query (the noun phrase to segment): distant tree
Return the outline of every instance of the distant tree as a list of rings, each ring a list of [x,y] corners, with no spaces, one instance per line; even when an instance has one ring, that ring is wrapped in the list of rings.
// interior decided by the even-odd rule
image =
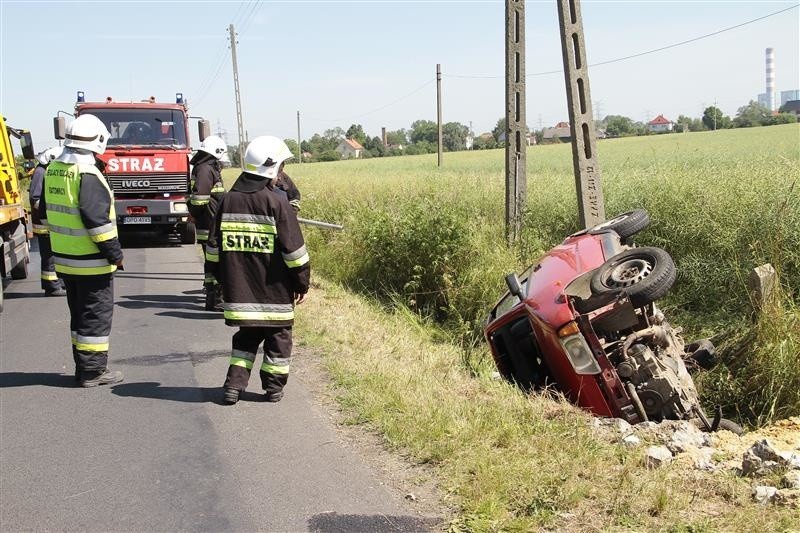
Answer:
[[[755,101],[751,100],[748,104],[739,108],[736,116],[733,121],[734,127],[753,127],[768,124],[771,118],[771,113],[765,106]]]
[[[720,109],[714,106],[709,106],[704,111],[702,121],[705,127],[710,130],[719,129],[728,129],[731,125],[731,120],[729,116],[724,115]]]
[[[363,145],[367,138],[367,136],[363,128],[360,124],[352,124],[345,133],[345,137],[348,139],[353,139],[357,141]]]
[[[325,130],[323,137],[327,140],[336,142],[336,144],[345,138],[345,132],[341,127],[336,127],[331,129]]]
[[[633,120],[628,117],[617,115],[610,115],[605,117],[604,122],[606,125],[606,131],[609,136],[614,137],[622,137],[637,134],[637,128]]]
[[[284,141],[289,149],[292,153],[294,155],[294,159],[297,160],[298,158],[298,145],[296,140],[290,139],[285,139]]]
[[[443,145],[443,149],[447,151],[457,151],[466,149],[466,140],[469,133],[469,129],[468,126],[455,122],[444,123],[442,129]]]
[[[491,131],[494,138],[495,142],[500,143],[501,136],[503,136],[506,132],[506,118],[502,118],[498,119],[495,128]]]
[[[473,150],[493,149],[497,147],[497,143],[492,135],[486,134],[488,135],[482,135],[475,137],[473,145]]]
[[[794,113],[790,113],[782,112],[769,118],[768,123],[763,125],[776,125],[781,124],[794,123],[798,122],[798,117]]]
[[[341,159],[340,154],[334,150],[326,150],[317,155],[315,158],[318,161],[337,161]]]
[[[692,118],[684,115],[680,115],[676,121],[677,126],[679,131],[683,131],[684,126],[686,130],[694,132],[697,131],[702,131],[706,129],[701,119],[696,118]]]
[[[401,129],[393,131],[387,131],[386,138],[387,136],[387,143],[391,146],[406,146],[409,142],[408,135],[405,129]]]
[[[227,153],[232,167],[241,167],[241,163],[239,151],[237,146],[227,146]]]
[[[386,154],[387,150],[380,138],[376,136],[371,138],[368,136],[362,144],[364,147],[366,152],[370,154],[374,157],[382,157]]]
[[[438,142],[438,126],[436,122],[425,120],[417,120],[411,124],[411,131],[409,136],[411,143],[416,144],[425,141],[425,142],[437,144]]]

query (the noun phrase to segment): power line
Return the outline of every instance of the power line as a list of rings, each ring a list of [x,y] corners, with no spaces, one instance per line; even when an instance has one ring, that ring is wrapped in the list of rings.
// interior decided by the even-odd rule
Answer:
[[[404,100],[417,93],[426,87],[436,82],[435,78],[426,82],[412,91],[397,99],[389,103],[362,114],[352,116],[333,119],[323,119],[305,116],[306,120],[307,119],[325,123],[334,123],[352,120],[364,117],[392,106]]]
[[[657,48],[622,57],[591,64],[588,66],[593,67],[605,65],[623,61],[662,51],[694,42],[724,33],[777,15],[796,8],[800,6],[800,4],[796,4],[787,8],[732,26],[713,32],[672,44]],[[504,76],[458,75],[457,75],[447,75],[447,77],[465,79],[498,79],[506,77]],[[526,75],[526,78],[562,73],[563,69],[553,70],[533,73]]]

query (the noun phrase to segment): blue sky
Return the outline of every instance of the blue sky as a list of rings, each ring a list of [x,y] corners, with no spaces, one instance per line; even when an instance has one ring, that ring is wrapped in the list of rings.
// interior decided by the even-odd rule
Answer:
[[[232,22],[239,33],[237,51],[245,128],[250,138],[265,134],[297,138],[296,112],[300,110],[302,137],[359,122],[372,137],[380,134],[381,125],[390,130],[409,127],[415,119],[436,120],[435,65],[443,65],[443,120],[471,123],[477,134],[491,129],[504,112],[504,1],[157,1],[115,2],[0,0],[0,111],[17,126],[32,130],[37,149],[53,144],[52,119],[57,110],[72,111],[76,90],[84,90],[88,99],[140,100],[151,96],[170,101],[180,91],[189,99],[191,115],[202,115],[225,130],[230,144],[237,142],[234,90],[227,28]],[[800,89],[800,8],[680,47],[590,69],[592,99],[602,114],[623,114],[642,121],[661,113],[673,120],[680,114],[696,116],[715,102],[728,115],[765,90],[765,47],[775,47],[778,90]],[[626,56],[701,36],[796,5],[799,1],[582,1],[589,64]],[[528,124],[535,128],[568,119],[562,74],[530,76],[534,73],[561,69],[556,0],[526,2]]]

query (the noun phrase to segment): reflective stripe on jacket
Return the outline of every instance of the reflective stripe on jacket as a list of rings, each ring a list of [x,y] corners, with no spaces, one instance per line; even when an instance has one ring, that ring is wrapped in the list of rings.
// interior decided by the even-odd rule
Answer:
[[[249,173],[243,173],[221,203],[206,250],[206,259],[215,270],[216,277],[222,284],[226,325],[235,326],[284,327],[293,324],[295,295],[308,292],[310,273],[309,257],[294,210],[289,204],[286,195],[264,179]]]
[[[46,219],[49,229],[56,272],[75,275],[95,275],[113,273],[117,267],[109,261],[101,251],[98,244],[117,238],[116,218],[112,192],[101,173],[94,165],[79,163],[65,163],[55,160],[48,167],[45,179],[44,191]],[[82,175],[94,175],[104,188],[110,200],[108,213],[102,213],[100,218],[107,222],[95,227],[87,228],[82,216],[80,203]]]

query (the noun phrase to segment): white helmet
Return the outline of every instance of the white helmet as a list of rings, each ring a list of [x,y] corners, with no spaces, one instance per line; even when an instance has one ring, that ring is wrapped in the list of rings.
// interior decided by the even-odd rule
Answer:
[[[294,156],[283,140],[273,136],[260,136],[251,141],[246,150],[244,157],[244,171],[264,177],[268,179],[274,179],[277,177],[281,163]]]
[[[66,139],[64,143],[65,147],[77,148],[86,150],[101,154],[105,152],[106,146],[110,135],[106,127],[102,121],[94,115],[88,114],[82,114],[69,124],[66,130]]]
[[[198,150],[209,154],[221,161],[227,153],[227,146],[224,140],[220,136],[212,135],[205,138],[202,142]]]
[[[47,165],[54,160],[60,155],[63,150],[63,147],[50,147],[37,154],[36,158],[40,165]]]

